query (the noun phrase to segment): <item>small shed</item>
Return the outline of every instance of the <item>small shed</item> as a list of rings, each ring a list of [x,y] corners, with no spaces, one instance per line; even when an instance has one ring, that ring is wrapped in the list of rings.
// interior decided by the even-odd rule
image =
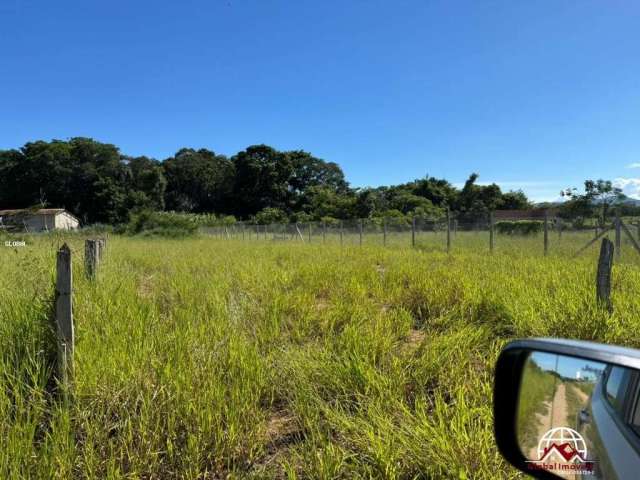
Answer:
[[[37,232],[59,230],[70,230],[77,229],[80,225],[79,219],[64,209],[60,208],[50,208],[48,209],[22,209],[0,210],[0,229],[16,231]]]

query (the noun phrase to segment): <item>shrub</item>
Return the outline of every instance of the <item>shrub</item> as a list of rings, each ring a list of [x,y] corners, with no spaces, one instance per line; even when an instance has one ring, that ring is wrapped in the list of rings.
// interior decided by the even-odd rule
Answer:
[[[254,215],[251,219],[252,223],[262,224],[285,223],[289,222],[288,218],[285,212],[278,208],[266,207]]]
[[[328,216],[325,216],[321,217],[321,222],[325,223],[328,227],[338,227],[340,224],[341,220],[333,217]]]
[[[99,235],[107,233],[111,233],[114,231],[114,227],[110,225],[99,223],[95,223],[81,228],[77,231],[85,235],[89,236],[94,235]]]
[[[132,235],[141,234],[148,236],[152,236],[156,235],[161,236],[176,237],[192,235],[196,233],[199,225],[197,219],[192,215],[173,212],[160,212],[144,210],[133,214],[128,224],[124,226],[122,233],[127,233]]]
[[[496,222],[495,226],[498,233],[512,235],[534,235],[542,231],[543,225],[543,221],[522,220],[518,221],[502,221]]]

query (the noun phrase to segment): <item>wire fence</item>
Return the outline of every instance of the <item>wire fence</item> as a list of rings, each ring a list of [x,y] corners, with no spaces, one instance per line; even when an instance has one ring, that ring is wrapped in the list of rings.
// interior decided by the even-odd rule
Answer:
[[[282,242],[321,245],[363,246],[374,245],[392,247],[414,247],[422,250],[448,252],[467,251],[544,255],[577,256],[589,251],[597,252],[596,240],[607,236],[615,240],[616,258],[620,259],[624,251],[627,258],[636,257],[640,264],[640,218],[615,218],[603,223],[593,222],[571,222],[557,218],[533,219],[519,219],[515,221],[495,221],[492,215],[482,218],[467,218],[451,214],[447,219],[428,219],[417,217],[412,219],[398,218],[355,219],[342,221],[256,224],[245,222],[239,222],[229,225],[201,227],[201,233],[222,240],[239,240],[247,242]]]

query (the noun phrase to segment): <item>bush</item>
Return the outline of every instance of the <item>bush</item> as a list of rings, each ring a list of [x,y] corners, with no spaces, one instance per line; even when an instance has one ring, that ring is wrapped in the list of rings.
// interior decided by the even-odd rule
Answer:
[[[495,226],[498,233],[512,235],[534,235],[542,231],[543,227],[543,221],[523,220],[518,221],[502,221],[496,222]]]
[[[86,226],[79,229],[78,232],[84,235],[90,236],[93,235],[98,235],[111,233],[114,231],[114,227],[110,225],[100,223],[97,223]]]
[[[321,218],[321,222],[325,223],[327,227],[337,227],[341,224],[341,220],[330,216],[324,216],[322,217]]]
[[[251,219],[252,223],[261,224],[288,223],[290,222],[285,212],[278,208],[266,207],[254,215]]]
[[[139,212],[132,214],[129,223],[122,228],[120,232],[132,235],[142,234],[146,236],[152,236],[156,235],[160,236],[177,237],[194,235],[197,231],[199,225],[197,219],[192,215],[173,212],[159,212],[144,210]]]

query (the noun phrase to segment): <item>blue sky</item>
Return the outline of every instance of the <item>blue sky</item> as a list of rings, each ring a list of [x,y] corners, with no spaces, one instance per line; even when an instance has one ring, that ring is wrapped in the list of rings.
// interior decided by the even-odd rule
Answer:
[[[640,1],[398,1],[214,0],[156,1],[1,0],[0,11],[0,148],[18,147],[28,140],[88,136],[119,145],[124,153],[165,158],[183,146],[204,147],[229,155],[251,144],[266,143],[281,149],[305,149],[324,159],[340,163],[353,186],[401,183],[429,174],[462,184],[470,172],[477,171],[482,182],[498,182],[504,189],[522,189],[537,201],[555,199],[563,186],[579,186],[585,178],[616,179],[632,196],[640,193],[640,164]]]
[[[604,370],[606,364],[601,363],[574,357],[538,352],[531,353],[531,360],[540,366],[544,370],[556,371],[562,376],[576,379],[579,372],[580,378],[597,379],[593,371],[584,370],[585,366],[594,369]]]

